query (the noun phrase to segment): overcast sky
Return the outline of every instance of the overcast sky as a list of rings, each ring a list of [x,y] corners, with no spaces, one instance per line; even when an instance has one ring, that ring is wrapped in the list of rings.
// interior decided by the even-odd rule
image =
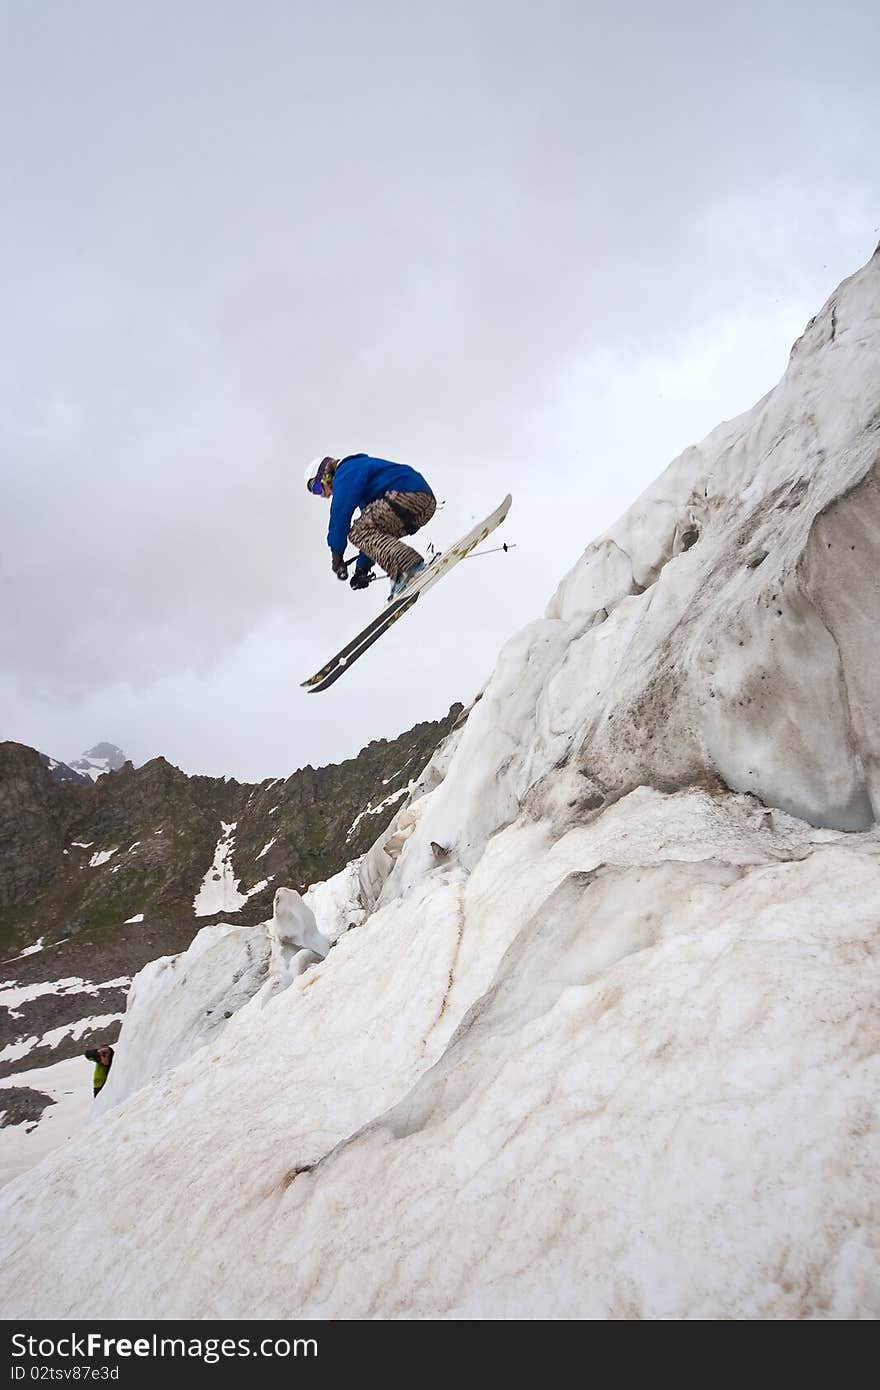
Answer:
[[[869,258],[880,236],[880,9],[876,2],[719,4],[605,0],[359,0],[149,0],[0,0],[0,145],[3,163],[0,484],[2,491],[0,734],[69,760],[99,739],[119,743],[137,763],[161,753],[186,770],[256,780],[351,756],[362,746],[474,698],[506,637],[541,613],[563,573],[679,451],[760,398],[783,374],[791,344],[837,284]],[[516,550],[466,562],[327,694],[307,695],[299,685],[384,602],[385,585],[355,594],[332,578],[326,545],[327,503],[306,496],[301,473],[312,456],[362,451],[414,464],[447,503],[423,535],[441,547],[512,491],[504,537]]]

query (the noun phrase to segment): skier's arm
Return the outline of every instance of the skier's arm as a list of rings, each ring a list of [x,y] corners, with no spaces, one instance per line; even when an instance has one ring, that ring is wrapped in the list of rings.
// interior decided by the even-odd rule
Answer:
[[[328,534],[328,544],[333,554],[344,555],[354,510],[359,504],[358,490],[342,478],[337,485],[334,481],[334,489],[332,498]]]

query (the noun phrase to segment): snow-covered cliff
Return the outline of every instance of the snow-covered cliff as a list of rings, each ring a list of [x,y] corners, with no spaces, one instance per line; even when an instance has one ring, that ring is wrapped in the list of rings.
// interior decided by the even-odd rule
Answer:
[[[362,861],[306,897],[277,897],[274,923],[244,934],[213,928],[135,993],[105,1103],[82,1138],[0,1193],[4,1226],[0,1280],[7,1316],[82,1317],[99,1302],[120,1317],[862,1317],[878,1315],[878,1030],[875,1010],[880,909],[880,700],[874,631],[880,606],[880,253],[836,292],[796,345],[784,380],[752,410],[686,451],[564,578],[546,613],[509,641],[480,700],[427,767],[404,807]],[[113,1177],[95,1202],[95,1162]]]

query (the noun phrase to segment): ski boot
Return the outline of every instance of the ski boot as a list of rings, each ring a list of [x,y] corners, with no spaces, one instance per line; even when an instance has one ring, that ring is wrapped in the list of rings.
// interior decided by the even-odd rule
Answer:
[[[412,580],[426,569],[426,560],[420,559],[399,576],[392,584],[388,599],[389,603],[400,597]]]

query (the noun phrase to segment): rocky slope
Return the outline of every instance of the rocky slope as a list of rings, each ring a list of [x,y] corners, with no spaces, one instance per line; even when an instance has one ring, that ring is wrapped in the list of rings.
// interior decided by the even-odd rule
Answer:
[[[271,916],[273,895],[279,883],[300,887],[330,876],[365,848],[462,712],[456,705],[445,720],[420,724],[393,741],[377,740],[347,762],[250,785],[224,779],[189,776],[158,757],[137,770],[129,763],[91,783],[60,782],[39,753],[15,743],[0,744],[0,956],[3,978],[0,993],[0,1077],[57,1060],[115,1036],[119,1025],[106,1019],[122,1015],[129,979],[151,959],[185,949],[201,926],[224,917],[246,926]],[[228,862],[215,869],[218,845],[229,846]],[[81,1028],[82,1020],[98,1018],[98,1027]]]

